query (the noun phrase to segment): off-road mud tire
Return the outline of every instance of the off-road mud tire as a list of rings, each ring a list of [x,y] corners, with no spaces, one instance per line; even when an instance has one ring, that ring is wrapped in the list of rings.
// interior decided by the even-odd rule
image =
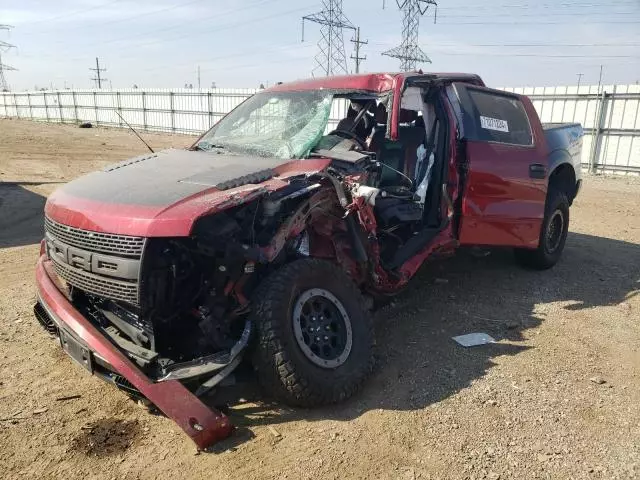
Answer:
[[[563,252],[567,237],[569,224],[569,201],[565,192],[554,190],[548,192],[548,196],[543,223],[541,230],[538,248],[534,250],[522,249],[517,249],[514,251],[516,259],[521,265],[527,268],[539,270],[545,270],[551,268],[558,262]],[[559,214],[562,219],[562,227],[555,248],[551,249],[549,237],[550,225]]]
[[[257,341],[254,349],[253,362],[260,384],[266,392],[282,402],[292,406],[312,407],[340,402],[355,394],[373,370],[375,340],[371,316],[363,296],[347,275],[337,266],[327,261],[316,259],[301,259],[286,265],[266,278],[253,296],[252,319],[257,331]],[[316,365],[304,354],[294,335],[293,318],[293,308],[300,294],[312,288],[324,289],[332,294],[341,302],[349,317],[352,330],[352,348],[345,362],[335,368],[323,368]]]

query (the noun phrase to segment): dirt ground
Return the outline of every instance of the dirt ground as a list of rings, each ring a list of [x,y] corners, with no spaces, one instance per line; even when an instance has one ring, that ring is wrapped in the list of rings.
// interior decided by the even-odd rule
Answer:
[[[229,414],[238,428],[232,438],[216,446],[211,453],[197,453],[193,444],[170,419],[149,414],[116,389],[76,368],[33,318],[33,271],[42,232],[42,212],[46,196],[61,183],[99,167],[146,151],[131,132],[0,120],[0,478],[131,479],[179,478],[234,479],[529,479],[640,479],[640,180],[631,178],[588,178],[572,210],[571,231],[563,260],[549,272],[531,272],[518,268],[508,252],[494,252],[485,258],[467,254],[426,266],[405,293],[375,316],[379,347],[376,372],[361,394],[344,404],[317,410],[288,409],[261,401],[260,393],[250,389],[245,402],[236,397]],[[451,340],[452,335],[487,331],[498,343],[466,350]],[[194,137],[144,134],[153,147],[186,146]]]

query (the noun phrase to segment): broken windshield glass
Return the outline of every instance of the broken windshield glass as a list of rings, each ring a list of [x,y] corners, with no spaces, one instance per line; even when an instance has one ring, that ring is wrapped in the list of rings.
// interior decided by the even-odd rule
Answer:
[[[204,150],[219,148],[262,156],[275,157],[288,159],[305,157],[323,136],[328,123],[332,105],[333,95],[325,91],[305,91],[303,92],[264,92],[256,94],[226,116],[197,143],[196,148]]]

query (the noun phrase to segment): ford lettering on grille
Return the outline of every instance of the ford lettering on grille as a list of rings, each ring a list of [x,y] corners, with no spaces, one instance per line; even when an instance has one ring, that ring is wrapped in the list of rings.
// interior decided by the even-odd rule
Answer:
[[[59,224],[48,219],[45,223],[45,238],[47,254],[54,265],[56,272],[70,285],[84,291],[107,298],[124,301],[137,305],[139,301],[138,294],[138,280],[144,239],[136,237],[125,237],[81,230]],[[104,251],[111,253],[105,255]]]
[[[141,258],[145,239],[142,237],[138,237],[115,234],[103,233],[80,229],[64,225],[45,217],[45,231],[55,238],[63,242],[68,245],[90,251],[127,257]]]

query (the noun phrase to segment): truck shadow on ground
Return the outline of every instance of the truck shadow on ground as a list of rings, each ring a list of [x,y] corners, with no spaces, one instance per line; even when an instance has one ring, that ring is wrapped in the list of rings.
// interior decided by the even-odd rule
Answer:
[[[378,359],[376,371],[358,396],[341,405],[311,410],[286,408],[281,405],[266,403],[254,383],[241,389],[244,398],[256,404],[242,405],[232,401],[229,413],[233,422],[240,427],[240,434],[228,441],[232,444],[248,439],[246,429],[256,425],[271,425],[299,420],[351,420],[370,410],[379,409],[403,411],[422,409],[457,393],[485,375],[495,364],[495,357],[516,355],[531,347],[524,343],[527,330],[540,325],[545,321],[544,315],[537,306],[553,302],[563,302],[560,307],[568,310],[617,305],[640,292],[640,246],[631,243],[576,233],[570,233],[563,259],[554,269],[543,272],[525,270],[516,265],[510,251],[495,251],[483,258],[462,251],[456,257],[426,265],[395,303],[378,312],[375,319],[378,342]],[[450,337],[471,332],[485,332],[506,343],[464,348],[455,343]]]
[[[57,182],[0,182],[0,248],[4,248],[31,245],[40,242],[44,235],[43,224],[43,216],[46,197],[30,190],[25,187],[38,186],[48,183],[59,183]]]

